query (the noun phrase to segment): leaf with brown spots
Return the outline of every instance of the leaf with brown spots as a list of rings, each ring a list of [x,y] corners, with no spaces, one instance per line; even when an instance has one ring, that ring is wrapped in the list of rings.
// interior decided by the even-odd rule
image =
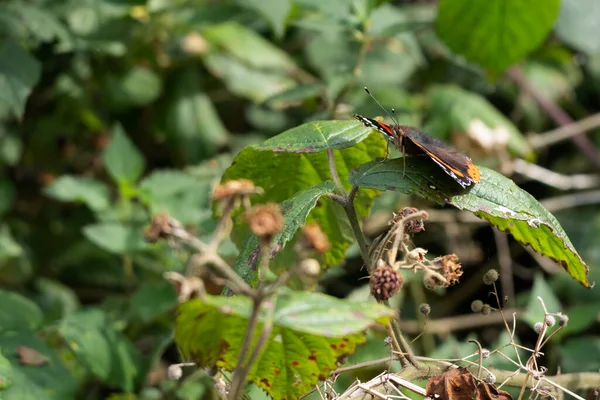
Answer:
[[[263,389],[274,399],[296,399],[313,389],[318,380],[326,377],[337,367],[338,358],[354,353],[357,345],[365,341],[364,331],[373,325],[387,323],[393,314],[393,310],[377,304],[363,302],[359,303],[338,299],[318,293],[287,292],[274,299],[275,307],[271,334],[250,372],[248,379]],[[231,372],[235,367],[252,308],[251,299],[240,296],[228,297],[207,295],[205,300],[194,299],[180,305],[175,332],[175,340],[185,357],[189,357],[201,367],[215,365]],[[253,341],[257,339],[266,314],[260,313]]]

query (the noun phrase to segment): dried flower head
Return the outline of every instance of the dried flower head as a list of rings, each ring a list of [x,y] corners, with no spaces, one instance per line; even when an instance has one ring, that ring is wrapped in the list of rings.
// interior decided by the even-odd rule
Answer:
[[[167,238],[177,233],[178,230],[183,231],[184,229],[180,222],[172,218],[168,213],[164,212],[158,214],[153,217],[151,225],[146,228],[144,232],[144,236],[147,241],[153,243],[162,238]]]
[[[320,265],[318,261],[312,258],[302,260],[299,264],[299,269],[302,274],[307,277],[314,278],[318,277],[319,273],[320,273],[321,269]]]
[[[403,283],[403,279],[400,273],[390,266],[386,264],[385,265],[379,266],[372,272],[370,282],[371,294],[379,301],[386,300],[390,298],[399,290]]]
[[[419,307],[419,312],[422,314],[426,316],[431,312],[431,307],[430,305],[426,303],[422,303]]]
[[[489,315],[491,313],[492,309],[492,307],[488,304],[484,304],[482,309],[481,312],[482,315]]]
[[[494,269],[489,269],[483,277],[483,283],[487,285],[491,285],[498,280],[499,276],[498,271]]]
[[[252,181],[245,179],[240,179],[238,180],[231,180],[224,183],[218,185],[215,189],[213,193],[213,199],[219,201],[217,200],[222,200],[236,196],[246,196],[254,194],[258,194],[262,192],[262,189],[256,187]]]
[[[443,274],[447,281],[449,287],[459,282],[459,278],[463,273],[459,260],[456,254],[450,254],[442,257],[441,262],[443,270]]]
[[[540,322],[536,322],[533,327],[534,331],[538,334],[541,334],[544,328],[544,323]]]
[[[327,237],[318,224],[314,223],[308,223],[303,228],[303,232],[302,241],[306,248],[313,249],[320,253],[324,252],[330,248],[330,244]]]
[[[249,222],[250,230],[258,237],[265,241],[270,241],[274,235],[282,231],[284,226],[284,222],[279,205],[274,203],[270,203],[262,205],[258,205],[249,210],[245,214],[245,219]]]
[[[480,313],[482,310],[484,305],[483,301],[479,300],[474,300],[471,304],[471,308],[472,312],[476,313]]]
[[[416,233],[420,232],[425,230],[424,224],[424,220],[428,218],[425,214],[424,218],[412,219],[406,222],[404,228],[404,232],[409,234]],[[389,223],[395,225],[401,220],[408,216],[419,212],[418,208],[410,207],[404,207],[398,214],[394,214],[394,218]]]
[[[425,272],[424,276],[423,281],[424,286],[429,289],[433,289],[438,286],[443,286],[447,288],[448,284],[444,277],[439,274],[438,274],[427,269]]]
[[[566,326],[568,324],[569,318],[566,314],[561,314],[559,317],[559,326],[562,327]]]
[[[544,323],[549,327],[553,327],[556,323],[556,320],[554,316],[550,315],[546,315],[544,319]]]
[[[422,248],[416,248],[407,253],[406,257],[406,261],[410,264],[422,263],[426,261],[425,255],[426,255],[428,251]]]

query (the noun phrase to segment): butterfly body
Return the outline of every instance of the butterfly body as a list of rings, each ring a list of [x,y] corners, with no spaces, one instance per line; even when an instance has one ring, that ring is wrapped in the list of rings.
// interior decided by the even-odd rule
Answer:
[[[394,144],[394,147],[405,154],[414,155],[418,155],[425,154],[459,184],[465,189],[474,183],[480,181],[480,170],[474,165],[469,157],[457,151],[439,140],[412,127],[394,124],[394,125],[385,124],[373,119],[356,114],[355,118],[362,122],[365,126],[376,130],[384,135],[388,140]]]

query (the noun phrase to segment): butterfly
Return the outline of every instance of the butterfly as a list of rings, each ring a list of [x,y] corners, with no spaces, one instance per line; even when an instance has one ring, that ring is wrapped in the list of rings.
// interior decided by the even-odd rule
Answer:
[[[479,169],[474,165],[469,157],[461,153],[439,140],[413,127],[396,124],[389,125],[361,115],[355,115],[356,119],[362,122],[364,126],[374,129],[383,134],[397,149],[405,154],[414,155],[425,154],[439,166],[443,169],[445,173],[451,177],[465,189],[475,182],[479,182],[481,175]]]

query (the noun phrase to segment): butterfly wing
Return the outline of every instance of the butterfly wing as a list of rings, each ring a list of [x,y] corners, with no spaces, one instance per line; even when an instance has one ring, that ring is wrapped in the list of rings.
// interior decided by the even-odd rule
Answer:
[[[451,177],[464,188],[469,187],[472,183],[480,181],[480,171],[472,162],[470,158],[435,138],[409,127],[401,127],[405,137],[409,139],[410,143],[417,147],[427,155]]]
[[[382,123],[374,119],[369,118],[361,115],[355,115],[356,119],[363,123],[366,127],[374,129],[381,133],[389,139],[394,139],[394,131],[392,126]]]

